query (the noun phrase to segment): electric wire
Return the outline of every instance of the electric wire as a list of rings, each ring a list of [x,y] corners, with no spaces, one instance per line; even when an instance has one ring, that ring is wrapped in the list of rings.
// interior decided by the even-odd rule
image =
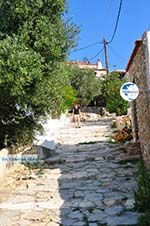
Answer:
[[[119,22],[121,12],[123,0],[120,0],[119,8],[117,17],[114,30],[111,38],[109,42],[108,41],[109,44],[113,42],[111,41],[113,41],[116,34]]]
[[[115,49],[114,51],[114,48],[110,45],[109,44],[109,48],[113,54],[119,61],[123,63],[126,62],[125,58],[119,54],[118,55],[118,51],[117,53]]]
[[[102,44],[102,42],[98,42],[94,43],[84,47],[81,47],[81,48],[70,51],[69,54],[75,52],[80,51],[86,49],[87,49],[98,44]]]
[[[89,61],[94,59],[104,50],[104,46],[99,52],[98,50],[98,53],[92,57],[87,59],[89,60]]]
[[[108,16],[109,18],[110,13],[109,13],[112,8],[113,2],[115,0],[111,0],[107,8],[106,7],[106,11],[102,20],[103,21],[105,21],[106,23]]]
[[[110,41],[107,42],[107,45],[111,43],[112,43],[113,39],[114,40],[117,30],[118,26],[121,13],[122,6],[123,2],[123,0],[120,0],[119,8],[117,17],[113,33],[112,34]],[[95,46],[99,44],[104,44],[104,42],[96,42],[87,46],[76,49],[69,52],[69,54],[79,51],[81,51],[89,48],[93,46]],[[104,50],[104,46],[97,54],[90,58],[88,58],[89,61],[94,59]],[[112,0],[111,3],[112,5]]]

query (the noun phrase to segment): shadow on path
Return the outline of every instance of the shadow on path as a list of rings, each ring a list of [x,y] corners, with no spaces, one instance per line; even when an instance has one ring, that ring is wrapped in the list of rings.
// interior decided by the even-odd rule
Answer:
[[[11,197],[7,202],[0,204],[3,210],[0,214],[4,226],[26,226],[30,225],[37,226],[101,226],[107,225],[111,226],[124,225],[136,225],[138,215],[134,210],[134,205],[133,192],[136,187],[135,180],[135,165],[128,162],[120,164],[120,160],[124,159],[126,154],[122,146],[108,143],[106,136],[108,136],[110,129],[110,121],[104,122],[99,123],[87,123],[79,129],[76,129],[71,126],[62,128],[57,134],[58,140],[62,143],[57,150],[57,155],[42,162],[37,164],[30,165],[30,170],[35,176],[22,180],[20,185],[16,190],[15,196]],[[79,145],[80,142],[88,142],[90,141],[96,141],[96,143]],[[96,133],[100,137],[94,137]]]

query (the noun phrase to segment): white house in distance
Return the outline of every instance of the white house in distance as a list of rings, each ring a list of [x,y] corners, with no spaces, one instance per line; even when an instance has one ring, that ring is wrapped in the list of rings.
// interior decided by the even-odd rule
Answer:
[[[101,61],[98,59],[96,64],[92,63],[88,61],[72,61],[68,62],[69,64],[76,65],[81,69],[94,69],[95,73],[96,76],[100,79],[102,79],[103,76],[107,74],[107,72],[106,68],[103,67]],[[124,77],[125,75],[125,70],[114,70],[120,74],[120,78]]]
[[[107,71],[106,68],[103,68],[101,61],[98,59],[96,64],[92,63],[88,61],[72,61],[68,62],[69,64],[76,65],[80,68],[83,69],[94,69],[95,73],[96,76],[101,79],[105,74],[106,76]]]

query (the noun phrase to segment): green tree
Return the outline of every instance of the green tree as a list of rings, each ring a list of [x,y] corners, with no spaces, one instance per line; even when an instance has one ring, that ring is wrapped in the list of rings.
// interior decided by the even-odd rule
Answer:
[[[107,110],[111,113],[115,113],[118,115],[122,115],[127,113],[128,103],[129,102],[124,101],[120,95],[120,91],[121,85],[127,80],[123,79],[121,80],[118,73],[114,72],[109,75],[106,75],[102,81],[101,82],[101,94],[100,98],[103,99],[104,104]]]
[[[49,112],[55,112],[59,113],[67,107],[67,104],[74,100],[74,94],[70,84],[69,74],[66,70],[66,66],[62,63],[66,58],[68,50],[75,44],[75,36],[77,32],[77,28],[68,22],[65,22],[63,18],[66,11],[66,0],[13,0],[15,1],[8,0],[6,1],[2,0],[0,6],[0,89],[1,93],[0,100],[0,147],[17,143],[23,143],[32,142],[35,129],[40,128],[39,119],[41,115],[45,115]],[[65,94],[66,90],[72,94],[72,98]]]
[[[76,92],[76,96],[78,101],[82,107],[86,106],[91,102],[94,97],[99,95],[100,93],[100,81],[96,76],[93,69],[81,69],[77,66],[70,66],[69,71],[70,69],[71,83],[73,88]]]

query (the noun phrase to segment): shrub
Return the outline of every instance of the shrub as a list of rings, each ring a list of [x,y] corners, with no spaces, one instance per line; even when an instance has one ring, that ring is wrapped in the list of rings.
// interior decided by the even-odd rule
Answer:
[[[143,160],[139,160],[141,161],[138,164],[138,169],[136,178],[137,184],[137,189],[134,194],[135,200],[135,207],[137,211],[141,212],[145,212],[145,210],[150,210],[150,173],[145,164]]]
[[[120,95],[120,88],[123,83],[127,81],[124,79],[121,80],[118,73],[114,72],[109,75],[105,76],[104,80],[101,81],[101,98],[102,98],[106,108],[110,113],[116,113],[117,116],[126,114],[127,112],[128,106],[128,102],[124,101]]]
[[[136,226],[150,226],[150,210],[147,210],[144,215],[140,216],[138,220],[138,225]]]
[[[68,68],[70,72],[71,84],[73,88],[75,91],[78,102],[82,107],[86,106],[92,101],[94,97],[99,95],[100,93],[100,81],[96,76],[93,69],[81,69],[77,66],[70,66]]]

